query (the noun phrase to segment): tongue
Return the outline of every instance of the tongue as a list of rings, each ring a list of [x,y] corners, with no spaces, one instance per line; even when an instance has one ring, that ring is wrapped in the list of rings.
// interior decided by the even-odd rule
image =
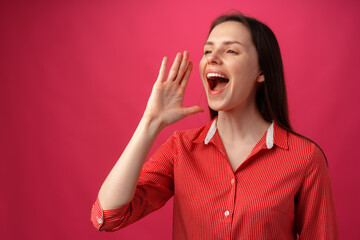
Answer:
[[[219,81],[218,83],[217,81],[217,83],[213,89],[214,90],[219,90],[225,88],[225,86],[226,86],[228,82]]]

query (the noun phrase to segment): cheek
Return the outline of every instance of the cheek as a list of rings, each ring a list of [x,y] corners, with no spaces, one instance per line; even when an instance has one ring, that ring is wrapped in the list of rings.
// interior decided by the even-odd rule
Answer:
[[[259,74],[259,68],[257,62],[249,59],[246,61],[244,61],[238,64],[233,66],[234,70],[235,70],[236,74],[245,80],[250,81],[255,80]]]
[[[249,57],[248,62],[247,66],[248,64],[248,69],[250,74],[255,75],[257,78],[258,74],[259,76],[260,70],[258,63],[258,59],[256,51],[255,53],[250,56]]]

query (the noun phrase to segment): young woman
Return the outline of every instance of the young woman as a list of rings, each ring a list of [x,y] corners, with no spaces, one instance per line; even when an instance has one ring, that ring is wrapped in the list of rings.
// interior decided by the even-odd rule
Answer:
[[[163,59],[158,78],[155,83],[144,114],[134,134],[123,153],[103,184],[92,210],[92,221],[96,228],[103,231],[115,231],[132,223],[164,205],[168,199],[174,196],[173,227],[173,239],[298,239],[337,239],[337,221],[327,162],[322,150],[312,141],[293,132],[288,119],[286,94],[281,56],[276,38],[268,27],[255,19],[236,14],[220,16],[214,21],[204,48],[204,54],[200,64],[200,72],[206,93],[212,119],[207,125],[197,129],[175,132],[145,164],[145,160],[154,141],[163,128],[203,109],[197,106],[186,108],[182,105],[184,93],[193,66],[189,59],[189,52],[178,53],[166,78],[167,57]]]

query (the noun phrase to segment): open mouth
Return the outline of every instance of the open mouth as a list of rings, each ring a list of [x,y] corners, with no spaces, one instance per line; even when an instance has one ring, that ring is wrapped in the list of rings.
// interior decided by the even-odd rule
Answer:
[[[216,91],[219,90],[224,89],[229,82],[229,79],[224,75],[217,73],[208,73],[206,76],[208,81],[209,87],[212,91]]]

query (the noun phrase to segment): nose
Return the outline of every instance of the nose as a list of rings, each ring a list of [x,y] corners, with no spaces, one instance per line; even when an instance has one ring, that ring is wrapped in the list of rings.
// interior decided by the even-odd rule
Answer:
[[[209,54],[208,53],[207,60],[208,64],[220,64],[221,62],[221,57],[219,55],[218,51],[215,51],[214,49],[214,51]]]

